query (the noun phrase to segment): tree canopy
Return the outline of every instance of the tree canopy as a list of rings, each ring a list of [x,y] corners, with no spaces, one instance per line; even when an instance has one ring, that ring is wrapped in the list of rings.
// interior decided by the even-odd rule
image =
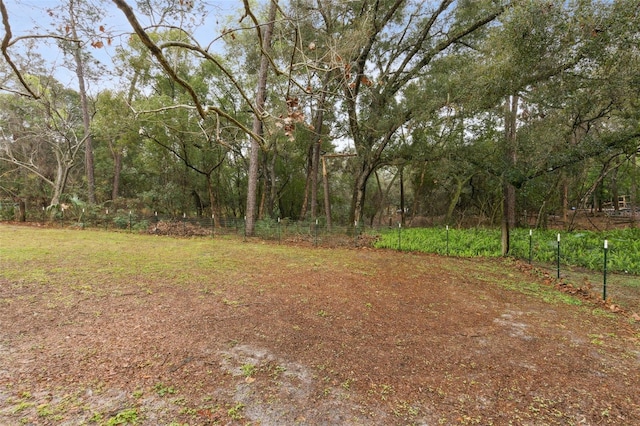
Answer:
[[[35,206],[54,206],[75,195],[95,206],[138,207],[175,214],[188,213],[223,218],[274,219],[325,218],[327,223],[463,223],[544,226],[548,213],[567,218],[571,209],[619,209],[629,202],[635,219],[640,138],[640,79],[637,72],[640,55],[640,5],[632,0],[556,2],[541,1],[292,0],[246,1],[222,15],[215,5],[189,1],[156,0],[142,4],[127,0],[65,0],[57,9],[41,11],[52,26],[20,24],[21,6],[0,0],[4,33],[0,69],[0,198]]]

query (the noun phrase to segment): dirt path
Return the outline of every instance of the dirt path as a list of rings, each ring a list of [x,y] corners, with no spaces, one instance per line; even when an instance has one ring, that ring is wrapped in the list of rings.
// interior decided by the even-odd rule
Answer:
[[[95,424],[184,425],[248,424],[267,425],[530,424],[584,425],[640,423],[640,351],[637,328],[625,317],[611,314],[588,302],[579,303],[545,288],[542,280],[504,261],[468,260],[371,250],[329,250],[306,248],[264,250],[263,245],[231,242],[206,255],[233,258],[233,244],[242,245],[245,267],[211,279],[195,269],[188,276],[140,274],[128,282],[110,279],[110,273],[93,265],[95,282],[51,271],[51,285],[0,275],[0,425],[64,425]]]

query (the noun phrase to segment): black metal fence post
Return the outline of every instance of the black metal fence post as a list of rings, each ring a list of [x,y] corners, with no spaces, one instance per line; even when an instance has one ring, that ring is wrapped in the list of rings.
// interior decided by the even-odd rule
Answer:
[[[560,233],[558,233],[557,236],[557,278],[560,279],[560,265],[561,251],[561,247],[560,243],[561,239],[560,237]]]
[[[604,243],[604,259],[603,280],[603,300],[606,301],[607,297],[607,266],[608,242],[605,238]]]
[[[446,256],[449,256],[449,227],[450,226],[446,225]]]

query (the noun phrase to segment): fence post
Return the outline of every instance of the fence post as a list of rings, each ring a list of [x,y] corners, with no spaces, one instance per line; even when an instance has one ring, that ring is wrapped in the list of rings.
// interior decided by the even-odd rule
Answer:
[[[129,214],[129,233],[133,232],[132,231],[132,212],[130,209]]]
[[[604,260],[603,281],[603,300],[606,301],[607,297],[607,260],[608,246],[608,242],[605,238],[604,243]]]
[[[559,280],[560,276],[560,263],[561,253],[560,242],[561,238],[560,237],[560,233],[558,233],[557,236],[557,277]]]
[[[281,221],[280,217],[278,217],[277,222],[277,227],[278,243],[281,244]]]
[[[401,251],[401,222],[399,222],[398,225],[398,251]]]
[[[446,225],[446,256],[449,256],[449,227],[450,226]]]
[[[530,229],[529,232],[529,263],[531,266],[532,262],[532,229]]]
[[[215,236],[215,214],[212,214],[211,219],[211,232],[212,240]]]
[[[358,233],[358,220],[354,221],[354,247],[357,247]]]

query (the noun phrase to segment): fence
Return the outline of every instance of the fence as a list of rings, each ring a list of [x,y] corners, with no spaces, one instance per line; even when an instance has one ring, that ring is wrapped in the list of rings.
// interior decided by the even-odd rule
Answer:
[[[511,245],[510,256],[530,264],[542,273],[553,279],[561,278],[563,282],[569,283],[575,288],[588,291],[601,298],[613,300],[628,309],[640,314],[640,229],[621,229],[604,232],[576,231],[572,232],[560,232],[552,230],[536,230],[516,229],[511,234]],[[429,252],[449,256],[472,257],[478,256],[489,257],[497,257],[501,255],[500,229],[484,229],[414,228],[404,229],[399,227],[382,234],[379,246],[400,250],[411,250]]]
[[[595,293],[616,301],[626,308],[640,313],[640,230],[635,229],[626,241],[614,234],[605,250],[603,240],[589,233],[577,232],[557,234],[553,231],[533,231],[520,229],[512,233],[512,256],[528,262],[550,277],[561,278],[577,287],[588,288]],[[376,245],[399,250],[432,252],[442,255],[468,257],[477,256],[494,257],[500,254],[499,230],[489,229],[474,229],[374,227],[357,224],[328,227],[322,220],[301,222],[284,219],[256,221],[253,238],[287,243],[302,244],[325,247],[359,247]],[[247,239],[245,219],[229,218],[177,216],[128,210],[88,212],[83,209],[61,210],[53,215],[45,211],[29,214],[26,221],[43,226],[77,228],[90,228],[183,237],[199,236],[213,238],[232,236]],[[0,212],[0,219],[7,220],[7,215]],[[576,240],[582,240],[582,247],[575,244]]]
[[[88,228],[127,232],[144,233],[182,237],[207,237],[236,236],[247,239],[246,220],[238,218],[193,216],[184,215],[178,216],[132,210],[100,211],[78,208],[50,212],[45,210],[29,212],[26,222],[43,226],[83,229]],[[360,224],[354,224],[350,226],[338,225],[327,226],[322,219],[315,221],[294,221],[280,218],[256,221],[252,238],[274,241],[281,243],[297,243],[328,247],[352,247],[371,246],[375,240],[373,234],[374,228]],[[13,220],[13,215],[0,215],[3,220]]]

